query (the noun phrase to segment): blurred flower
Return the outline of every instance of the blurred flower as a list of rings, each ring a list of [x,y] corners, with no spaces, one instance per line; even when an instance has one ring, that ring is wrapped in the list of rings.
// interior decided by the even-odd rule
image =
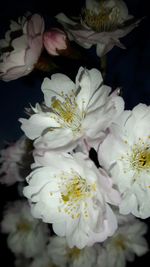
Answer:
[[[47,248],[47,246],[43,252],[41,252],[42,254],[37,255],[32,261],[30,265],[27,267],[60,267],[55,265],[54,265],[49,255],[48,256]],[[62,267],[62,265],[59,266]]]
[[[147,225],[134,217],[133,215],[123,216],[119,215],[119,219],[118,222],[119,226],[117,230],[114,235],[103,243],[103,247],[105,248],[106,252],[106,258],[105,262],[107,262],[108,263],[104,266],[107,267],[125,267],[126,265],[126,261],[130,261],[130,262],[134,261],[135,257],[135,255],[140,256],[141,256],[148,252],[148,244],[144,236],[145,233],[146,235],[147,229]],[[101,258],[97,261],[100,263],[102,262],[98,261],[102,259]]]
[[[20,139],[13,144],[10,145],[6,148],[1,150],[0,153],[1,158],[0,159],[1,166],[0,169],[0,175],[1,175],[0,179],[0,183],[4,184],[8,186],[9,186],[17,182],[23,181],[25,180],[25,176],[29,173],[30,169],[30,165],[32,162],[32,153],[31,155],[32,146],[31,142],[24,136],[23,135]]]
[[[27,18],[23,17],[18,19],[18,22],[12,21],[10,25],[10,30],[5,33],[5,39],[0,40],[0,78],[5,81],[8,81],[16,79],[29,74],[34,68],[34,66],[37,62],[39,58],[42,51],[43,46],[43,42],[44,20],[39,14],[35,14]]]
[[[69,248],[66,241],[66,238],[54,236],[55,237],[52,237],[48,246],[48,252],[52,260],[52,261],[55,265],[56,266],[67,267],[65,266],[72,267],[90,267],[95,266],[97,258],[97,252],[96,245],[95,245],[91,247],[86,247],[82,249],[76,248],[77,247]]]
[[[25,257],[32,257],[36,255],[42,251],[45,247],[45,245],[48,239],[48,229],[47,225],[38,220],[33,218],[33,217],[30,213],[30,209],[27,202],[25,201],[16,201],[14,202],[9,204],[4,213],[4,217],[1,223],[1,229],[2,233],[4,233],[8,234],[8,238],[7,240],[8,246],[13,253],[17,254],[21,254]]]
[[[17,267],[30,267],[31,261],[32,260],[21,255],[20,255],[17,257],[16,258],[14,262],[14,266]]]
[[[101,57],[112,49],[115,45],[121,48],[125,48],[123,44],[120,43],[119,38],[121,38],[127,34],[134,29],[138,25],[139,21],[133,23],[133,16],[129,15],[127,7],[124,1],[120,0],[103,0],[99,1],[93,0],[86,0],[86,7],[82,11],[80,23],[73,21],[65,16],[65,14],[61,13],[56,16],[58,20],[64,27],[66,31],[70,40],[73,40],[83,47],[89,49],[92,45],[96,45],[96,51],[98,56]]]
[[[47,51],[50,55],[52,55],[56,56],[61,54],[62,52],[63,54],[63,50],[66,50],[68,45],[67,44],[67,36],[65,32],[57,28],[53,28],[55,29],[51,29],[51,30],[44,33],[43,36],[44,45]]]
[[[120,114],[124,108],[124,102],[122,98],[118,96],[117,92],[110,95],[111,88],[103,84],[101,73],[96,69],[87,70],[81,67],[78,72],[75,84],[65,75],[61,74],[54,74],[51,79],[45,78],[42,86],[42,90],[44,94],[45,105],[40,107],[38,104],[34,109],[33,107],[34,114],[28,119],[20,119],[21,124],[22,122],[21,128],[29,138],[33,140],[36,139],[34,143],[35,147],[41,149],[58,149],[64,151],[68,151],[76,147],[78,143],[84,140],[89,144],[97,149],[99,142],[105,137],[108,127]]]
[[[101,165],[109,172],[117,186],[121,194],[122,198],[120,206],[120,213],[127,214],[131,213],[136,216],[144,219],[150,216],[150,210],[149,206],[150,200],[150,122],[150,107],[143,104],[139,104],[131,111],[124,111],[120,116],[116,122],[110,128],[110,132],[100,147],[99,152],[99,160]]]
[[[112,188],[112,181],[102,169],[97,169],[93,162],[89,159],[85,159],[85,155],[81,153],[77,153],[73,155],[56,153],[51,153],[47,152],[42,156],[35,156],[35,162],[32,167],[35,168],[27,178],[27,181],[29,185],[24,188],[24,195],[30,200],[31,206],[31,211],[34,217],[41,218],[44,222],[53,224],[53,229],[56,234],[60,236],[66,236],[69,247],[75,246],[81,249],[87,245],[90,246],[97,242],[101,242],[114,233],[117,227],[116,219],[108,203],[115,205],[119,205],[120,197],[117,191]]]

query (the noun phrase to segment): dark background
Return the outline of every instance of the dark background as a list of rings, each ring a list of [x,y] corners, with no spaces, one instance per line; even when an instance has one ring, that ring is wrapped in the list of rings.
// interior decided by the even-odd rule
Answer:
[[[122,88],[122,95],[125,101],[126,109],[130,109],[141,102],[150,105],[150,21],[150,13],[148,4],[149,0],[125,0],[129,9],[130,14],[133,14],[137,19],[144,17],[139,26],[120,41],[128,48],[125,50],[115,47],[107,54],[107,68],[105,80],[105,84],[109,85],[114,89],[119,86]],[[39,73],[35,71],[27,76],[14,81],[6,82],[0,81],[0,147],[4,146],[5,142],[10,142],[18,139],[22,134],[18,120],[19,117],[25,117],[24,108],[29,106],[30,103],[33,104],[42,100],[42,95],[40,87],[44,77],[51,74]],[[78,15],[82,6],[85,1],[57,1],[59,0],[51,1],[52,0],[47,1],[43,0],[39,2],[31,0],[22,1],[18,0],[8,1],[5,0],[0,10],[0,38],[4,37],[4,33],[8,28],[10,19],[15,19],[27,11],[31,11],[33,13],[39,13],[44,16],[47,28],[55,24],[55,20],[53,18],[58,12],[63,12],[67,15]],[[80,65],[84,66],[85,64],[89,68],[95,67],[100,68],[100,62],[95,53],[95,48],[85,51],[88,59],[88,63],[76,62],[72,64],[71,61],[60,58],[60,72],[65,73],[69,76],[74,79]],[[8,188],[4,186],[0,186],[0,207],[2,211],[5,203],[9,200],[17,199],[16,186]],[[13,255],[10,252],[6,247],[6,237],[1,235],[0,246],[1,262],[3,262],[2,266],[12,266]],[[135,262],[128,266],[141,266],[150,260],[149,252],[146,256],[138,258]],[[147,236],[150,245],[150,231]],[[149,225],[150,221],[148,218],[145,222]],[[2,219],[2,212],[0,215]]]

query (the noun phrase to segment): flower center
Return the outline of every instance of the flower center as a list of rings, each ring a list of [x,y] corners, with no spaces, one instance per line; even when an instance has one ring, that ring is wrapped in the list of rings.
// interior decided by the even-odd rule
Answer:
[[[126,249],[125,238],[121,235],[119,234],[115,239],[114,241],[115,245],[115,247],[121,249],[121,250],[125,250]]]
[[[62,193],[62,198],[65,203],[69,201],[75,201],[77,202],[89,196],[90,189],[91,191],[90,185],[87,185],[86,180],[76,175],[75,175],[71,181],[66,185],[66,189],[65,192]]]
[[[51,106],[53,113],[55,113],[58,117],[58,121],[62,126],[63,127],[72,128],[70,129],[74,132],[79,132],[81,129],[81,123],[83,118],[83,114],[80,111],[75,100],[75,97],[71,97],[67,96],[65,97],[63,102],[59,101],[61,100],[55,99],[52,102],[52,106]]]
[[[144,144],[143,147],[136,145],[134,145],[132,152],[131,160],[131,164],[134,169],[138,172],[145,170],[150,171],[150,145],[148,145]]]
[[[71,249],[69,249],[68,254],[69,258],[72,260],[79,257],[79,256],[81,252],[81,250],[75,247]]]
[[[31,229],[31,227],[29,223],[30,222],[24,221],[20,222],[17,224],[17,230],[21,232],[29,232]]]
[[[88,184],[86,180],[73,170],[72,169],[71,173],[62,173],[61,176],[61,180],[59,185],[60,193],[61,191],[60,205],[58,209],[60,213],[62,210],[73,218],[71,219],[79,218],[81,213],[81,205],[82,207],[82,212],[86,219],[88,216],[87,205],[86,200],[93,197],[96,190],[96,185],[95,183],[91,184]]]
[[[84,23],[92,29],[97,32],[111,31],[116,29],[119,23],[118,18],[119,20],[119,15],[120,11],[119,11],[118,7],[109,8],[104,6],[105,2],[103,1],[102,1],[99,6],[99,12],[97,15],[94,11],[86,9],[83,10],[83,19]]]

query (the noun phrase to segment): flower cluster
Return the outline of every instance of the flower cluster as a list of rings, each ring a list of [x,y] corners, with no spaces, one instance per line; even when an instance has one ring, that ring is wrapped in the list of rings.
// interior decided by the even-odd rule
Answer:
[[[35,69],[46,71],[48,75],[42,80],[41,89],[43,96],[43,101],[26,108],[26,118],[19,118],[20,127],[24,135],[14,142],[0,150],[0,183],[9,186],[17,186],[19,199],[9,203],[5,207],[1,224],[1,232],[7,235],[8,248],[15,254],[15,267],[48,267],[52,266],[63,267],[125,267],[127,261],[133,261],[136,256],[141,256],[148,252],[148,244],[144,235],[148,232],[146,223],[140,220],[150,217],[149,201],[150,200],[150,106],[140,103],[131,110],[126,110],[123,98],[120,94],[120,88],[113,89],[104,81],[103,70],[99,70],[93,66],[89,67],[88,60],[82,52],[84,48],[88,49],[95,46],[98,60],[112,49],[115,45],[121,48],[126,48],[119,40],[139,25],[139,21],[129,14],[127,6],[123,0],[86,0],[79,17],[69,18],[64,13],[59,13],[53,18],[58,26],[45,27],[44,16],[37,14],[28,14],[10,22],[10,29],[5,33],[5,38],[0,40],[0,79],[4,81],[11,81],[27,75]],[[65,71],[58,71],[61,66],[58,66],[62,59],[66,60],[64,66],[73,60],[79,65],[75,77]],[[103,62],[101,58],[101,69]],[[55,68],[59,69],[56,73]],[[79,64],[82,59],[83,63]]]

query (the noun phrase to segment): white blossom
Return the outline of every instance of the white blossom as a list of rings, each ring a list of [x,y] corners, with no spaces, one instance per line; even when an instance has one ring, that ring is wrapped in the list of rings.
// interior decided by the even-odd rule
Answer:
[[[115,205],[119,205],[120,197],[117,191],[112,188],[112,181],[102,169],[97,169],[93,162],[80,153],[76,153],[75,155],[67,155],[46,152],[43,156],[35,156],[35,162],[33,166],[36,169],[26,178],[29,185],[24,188],[24,195],[30,200],[33,217],[40,218],[47,223],[52,223],[54,232],[59,236],[66,237],[68,245],[71,247],[75,246],[81,248],[92,245],[96,242],[101,242],[114,233],[117,227],[116,219],[108,203]]]
[[[10,26],[10,30],[6,31],[5,38],[0,40],[0,79],[6,81],[10,81],[21,77],[27,75],[32,71],[40,56],[43,48],[43,42],[44,20],[41,16],[37,14],[32,14],[34,15],[25,17],[25,16],[18,18],[18,22],[14,21],[11,21]]]
[[[127,6],[123,0],[107,0],[103,1],[90,0],[86,0],[86,5],[80,17],[81,17],[80,23],[72,20],[68,18],[65,14],[59,13],[56,17],[63,26],[67,32],[69,39],[74,41],[85,48],[90,49],[92,45],[96,45],[96,51],[98,56],[100,57],[104,55],[112,49],[115,45],[119,47],[124,49],[126,47],[118,40],[123,37],[134,29],[139,23],[139,21],[133,22],[133,16],[129,15]]]
[[[101,74],[97,69],[88,70],[81,67],[78,72],[75,83],[70,80],[66,75],[60,74],[56,74],[52,75],[51,79],[45,78],[41,88],[44,94],[45,107],[37,105],[33,108],[34,114],[31,115],[29,119],[20,119],[21,124],[22,122],[21,128],[30,139],[35,140],[34,144],[36,148],[43,149],[55,149],[65,151],[69,151],[77,146],[81,142],[85,140],[87,143],[96,148],[101,140],[105,137],[108,127],[120,114],[123,111],[124,105],[123,99],[115,92],[110,95],[111,88],[102,84],[103,82]]]
[[[8,234],[7,242],[9,247],[11,251],[17,255],[21,254],[25,257],[29,258],[34,256],[38,254],[40,252],[41,254],[42,250],[44,250],[48,237],[49,234],[47,225],[42,223],[41,221],[34,218],[33,217],[30,212],[30,208],[27,202],[28,201],[21,201],[19,200],[9,204],[4,213],[4,217],[1,223],[1,227],[2,233],[4,233]]]
[[[97,259],[97,250],[96,245],[95,245],[91,247],[86,247],[82,249],[76,248],[78,247],[69,248],[67,244],[66,238],[62,237],[61,237],[56,236],[52,237],[48,246],[48,253],[50,256],[54,265],[64,267],[68,266],[71,267],[94,267],[96,263]]]
[[[147,225],[134,217],[135,216],[129,215],[124,216],[119,215],[118,218],[118,223],[119,225],[117,230],[113,236],[106,240],[103,244],[104,250],[105,248],[106,258],[105,263],[106,263],[105,267],[125,267],[127,261],[131,261],[130,262],[134,261],[136,255],[137,256],[142,256],[146,253],[148,252],[148,244],[144,236],[146,234],[147,230]],[[98,261],[99,263],[99,258]]]
[[[120,204],[120,213],[125,214],[131,213],[136,216],[144,219],[150,216],[150,210],[149,206],[150,198],[150,122],[150,107],[143,104],[139,104],[131,111],[125,111],[116,122],[110,128],[110,132],[100,147],[99,152],[99,159],[100,163],[111,175],[113,180],[117,186],[121,194],[122,200]]]

